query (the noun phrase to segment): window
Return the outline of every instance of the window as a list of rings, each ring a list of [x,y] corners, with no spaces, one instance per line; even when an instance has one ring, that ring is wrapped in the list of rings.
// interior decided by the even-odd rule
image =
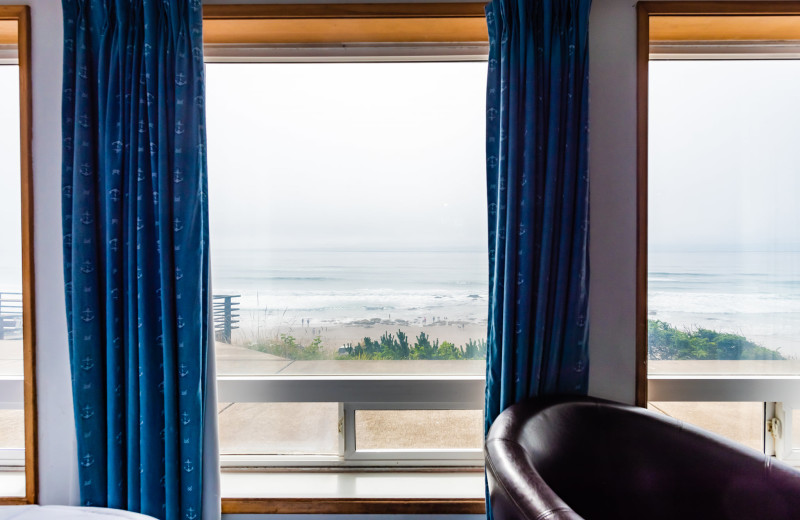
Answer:
[[[639,275],[638,330],[640,363],[640,404],[720,433],[749,446],[787,460],[800,461],[791,439],[793,402],[800,391],[800,310],[797,286],[800,282],[800,238],[796,224],[800,216],[794,199],[800,191],[800,158],[795,151],[800,135],[796,122],[800,116],[800,96],[786,85],[800,77],[800,16],[796,16],[798,5],[787,3],[781,16],[763,14],[759,5],[737,2],[733,15],[708,12],[709,7],[653,3],[640,3],[640,170]]]
[[[0,504],[20,504],[36,502],[36,465],[34,376],[33,365],[34,343],[33,330],[32,195],[30,146],[31,132],[30,119],[31,111],[29,58],[30,52],[29,29],[29,11],[28,7],[0,6],[0,111],[4,116],[0,121],[0,204],[0,329]]]
[[[317,505],[302,512],[412,512],[472,512],[483,511],[482,419],[488,286],[484,143],[486,64],[485,24],[481,6],[393,6],[259,6],[257,18],[219,17],[220,10],[206,9],[206,61],[212,270],[220,395],[219,416],[224,496],[248,498],[255,478],[271,490],[269,511],[299,512],[276,498],[351,499],[348,506]],[[353,508],[356,500],[392,499],[403,507]],[[229,502],[223,501],[224,512],[246,512]],[[449,470],[420,478],[422,468]],[[448,504],[446,509],[430,508],[433,503]],[[298,495],[293,486],[308,488]],[[394,468],[389,481],[385,468]]]

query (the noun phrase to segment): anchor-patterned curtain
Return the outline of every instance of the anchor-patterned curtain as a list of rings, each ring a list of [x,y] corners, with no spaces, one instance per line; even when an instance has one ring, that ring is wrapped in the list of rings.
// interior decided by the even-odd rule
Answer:
[[[62,124],[64,273],[82,504],[127,509],[170,520],[202,518],[204,413],[216,409],[207,399],[208,318],[208,228],[201,0],[63,0],[64,50]]]
[[[588,25],[591,0],[494,0],[485,8],[490,42],[487,94],[487,179],[489,223],[490,286],[485,421],[487,431],[498,414],[513,403],[538,395],[560,393],[586,394],[588,383],[588,101]]]

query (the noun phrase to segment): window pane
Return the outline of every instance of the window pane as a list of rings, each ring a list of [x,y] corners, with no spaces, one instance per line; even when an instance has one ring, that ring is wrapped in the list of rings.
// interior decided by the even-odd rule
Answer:
[[[791,87],[800,79],[800,60],[650,61],[650,109],[648,187],[648,293],[650,373],[729,374],[798,374],[800,367],[795,360],[800,356],[800,225],[800,205],[795,204],[800,188],[800,166],[796,143],[800,141],[800,91]]]
[[[796,450],[800,450],[800,410],[793,410],[792,415],[792,435],[791,444],[792,448]]]
[[[220,353],[221,374],[275,373],[288,374],[413,373],[484,373],[488,281],[484,143],[485,63],[431,63],[207,64],[212,269]]]
[[[14,471],[0,471],[0,487],[5,495],[25,495],[24,472],[24,421],[22,381],[23,372],[22,286],[21,219],[19,75],[19,66],[10,64],[0,64],[0,155],[0,225],[0,382],[17,383],[12,396],[0,396],[0,467],[14,467]]]
[[[674,418],[715,433],[759,451],[764,452],[764,403],[754,402],[649,402],[648,409],[659,412]]]
[[[0,228],[0,375],[22,375],[22,319],[21,304],[22,282],[21,251],[21,221],[20,151],[19,74],[19,67],[14,65],[0,65],[0,111],[3,115],[0,121],[0,172],[0,220],[3,224]]]
[[[339,420],[339,403],[219,403],[219,423],[220,451],[222,455],[340,455]]]
[[[0,410],[0,450],[10,449],[19,450],[24,450],[25,445],[24,440],[24,410],[6,410]]]
[[[479,410],[356,410],[355,415],[356,437],[356,450],[421,450],[444,449],[481,449],[483,445],[483,411]]]

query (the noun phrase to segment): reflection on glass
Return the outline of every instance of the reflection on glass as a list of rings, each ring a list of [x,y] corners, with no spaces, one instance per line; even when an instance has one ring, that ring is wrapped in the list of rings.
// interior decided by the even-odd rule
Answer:
[[[793,410],[792,415],[792,434],[791,445],[793,449],[800,450],[800,410]]]
[[[761,452],[764,452],[764,403],[756,402],[648,402],[648,409],[661,413],[717,434]]]
[[[211,247],[217,340],[223,347],[219,373],[275,373],[290,364],[294,373],[483,373],[487,309],[487,245],[484,143],[485,63],[437,63],[208,64],[207,77]],[[434,368],[396,362],[401,361],[441,363]],[[354,361],[371,361],[369,368]]]
[[[339,403],[220,403],[218,407],[219,413],[218,418],[220,453],[225,455],[340,455],[339,416]]]
[[[794,143],[800,140],[800,95],[787,85],[800,79],[800,60],[688,61],[650,61],[650,89],[648,191],[648,318],[650,373],[715,373],[800,374],[800,235],[800,206],[795,202],[800,186]]]
[[[388,450],[481,449],[483,444],[483,412],[479,410],[355,410],[356,450]]]

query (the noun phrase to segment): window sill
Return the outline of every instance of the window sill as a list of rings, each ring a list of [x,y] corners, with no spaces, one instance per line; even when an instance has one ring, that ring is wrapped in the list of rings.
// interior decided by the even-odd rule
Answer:
[[[723,375],[648,375],[648,401],[750,401],[773,402],[794,402],[800,394],[800,376],[777,375],[773,376]]]
[[[221,480],[223,513],[250,513],[273,514],[301,513],[318,514],[413,514],[417,513],[438,514],[484,514],[484,472],[471,471],[453,472],[305,472],[270,472],[224,471]]]

